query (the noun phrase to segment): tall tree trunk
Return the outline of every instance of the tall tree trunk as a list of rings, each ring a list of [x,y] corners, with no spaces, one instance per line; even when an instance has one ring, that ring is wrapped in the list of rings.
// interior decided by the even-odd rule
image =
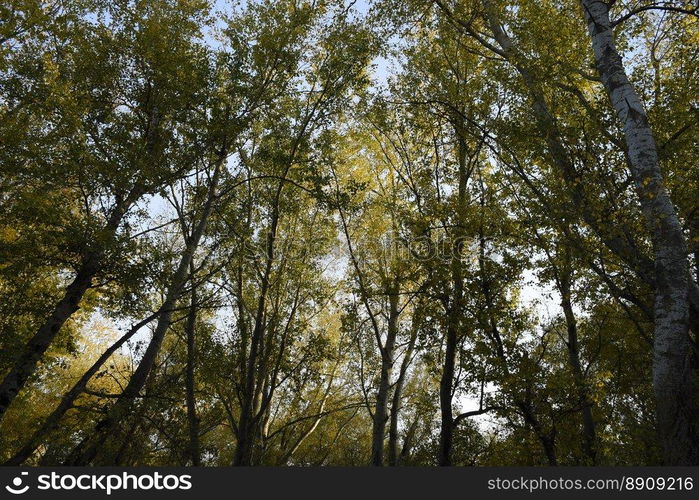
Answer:
[[[456,153],[458,164],[458,188],[457,217],[456,226],[453,234],[454,240],[451,246],[451,265],[452,297],[447,309],[447,325],[445,354],[440,382],[440,411],[441,422],[438,457],[438,465],[443,466],[451,466],[451,451],[453,443],[453,434],[455,426],[452,406],[454,377],[458,340],[458,333],[463,304],[463,272],[461,260],[462,245],[464,244],[465,218],[465,211],[467,207],[467,188],[470,175],[467,159],[467,148],[463,126],[463,119],[461,115],[454,119],[454,126],[457,143]]]
[[[419,422],[419,417],[416,417],[411,423],[407,430],[400,453],[399,459],[398,463],[404,463],[410,456],[414,442],[415,436]]]
[[[241,410],[238,428],[236,449],[234,453],[233,465],[242,466],[252,465],[253,448],[256,438],[258,426],[254,407],[257,390],[255,380],[256,370],[258,366],[258,357],[263,346],[265,329],[264,319],[267,295],[270,285],[270,280],[274,258],[276,237],[280,214],[280,203],[285,184],[283,179],[278,185],[273,202],[270,229],[267,236],[266,253],[266,263],[256,310],[255,323],[250,340],[250,349],[248,358],[245,364],[245,373],[241,401]],[[296,135],[285,167],[280,178],[285,179],[290,170],[295,164],[298,153],[303,140],[312,128],[319,111],[320,101],[317,101],[307,112]]]
[[[335,377],[335,374],[339,365],[339,359],[335,364],[330,374],[328,382],[320,403],[316,417],[310,427],[301,434],[279,461],[279,465],[287,465],[293,456],[305,440],[314,433],[319,425],[322,418],[326,415],[325,410],[325,406],[329,397]]]
[[[134,436],[138,430],[144,426],[144,417],[148,409],[148,404],[140,404],[136,410],[134,415],[130,419],[131,421],[129,425],[128,430],[124,433],[119,446],[110,465],[119,466],[133,465],[138,460],[138,456],[127,457],[128,452],[134,449]],[[151,373],[144,389],[144,397],[148,398],[148,393],[153,381],[153,373]],[[136,445],[135,450],[139,449]]]
[[[504,344],[495,316],[494,300],[490,284],[486,278],[485,256],[485,239],[482,226],[479,231],[479,266],[481,277],[480,282],[485,304],[485,315],[484,326],[489,335],[490,339],[494,344],[495,355],[500,359],[506,379],[512,376],[509,367],[509,363]],[[531,388],[527,387],[524,397],[516,393],[512,395],[513,402],[520,410],[525,422],[532,430],[542,446],[549,465],[554,466],[558,464],[555,441],[555,429],[554,425],[547,433],[543,428],[531,402]],[[483,197],[480,204],[484,203]]]
[[[195,340],[197,309],[197,303],[196,286],[194,282],[194,266],[190,261],[191,293],[191,300],[187,320],[185,327],[187,349],[186,370],[186,401],[188,422],[189,440],[189,455],[193,466],[201,466],[200,457],[199,430],[199,419],[196,408],[195,389],[195,366],[196,354],[195,350],[196,346]]]
[[[383,466],[384,462],[383,458],[386,424],[388,420],[388,404],[390,388],[390,381],[394,363],[395,347],[398,331],[398,322],[399,310],[398,305],[399,297],[397,287],[393,285],[389,292],[389,314],[386,340],[381,352],[381,369],[372,429],[372,445],[371,466]]]
[[[694,257],[694,279],[699,283],[699,214],[695,214],[691,220],[689,224],[689,232],[690,240],[692,243],[692,249],[690,250]],[[698,339],[699,337],[699,331],[694,331]]]
[[[101,247],[86,252],[83,257],[74,279],[66,289],[62,298],[55,306],[50,316],[38,329],[28,342],[10,370],[0,384],[0,422],[12,402],[27,381],[35,372],[39,362],[65,322],[76,312],[85,293],[92,285],[93,278],[102,269],[105,247]],[[141,192],[135,189],[126,200],[121,199],[116,202],[111,214],[104,228],[110,240],[113,238],[129,206]]]
[[[143,388],[154,365],[165,335],[171,324],[173,310],[187,281],[190,264],[205,230],[212,208],[215,197],[216,188],[223,164],[223,157],[216,165],[208,190],[207,198],[201,213],[200,219],[187,242],[179,263],[170,283],[153,336],[138,366],[126,387],[108,411],[106,416],[96,424],[94,435],[88,437],[73,450],[64,465],[87,465],[95,460],[104,444],[110,437],[118,435],[118,429],[121,422],[127,416],[140,392]]]
[[[592,412],[592,402],[589,397],[586,383],[582,368],[579,354],[577,324],[571,301],[571,279],[569,270],[564,269],[560,279],[562,301],[561,303],[566,322],[567,332],[567,347],[570,366],[572,371],[583,423],[583,450],[588,460],[590,465],[597,465],[598,461],[596,439],[596,430]]]
[[[526,398],[516,398],[515,403],[520,410],[525,422],[532,430],[540,442],[546,456],[549,466],[557,466],[558,462],[555,444],[555,433],[553,430],[549,432],[545,432],[532,406],[528,393]]]
[[[561,169],[567,183],[573,187],[574,198],[579,204],[584,218],[598,233],[608,247],[632,266],[646,282],[653,284],[656,290],[655,311],[655,338],[653,372],[653,381],[656,397],[658,431],[665,450],[665,461],[669,464],[696,463],[698,452],[692,424],[692,393],[688,354],[689,350],[688,331],[689,309],[688,292],[698,302],[696,283],[689,282],[685,240],[673,206],[663,185],[655,144],[645,113],[638,97],[628,80],[614,42],[608,4],[600,1],[586,0],[581,1],[588,21],[597,66],[608,94],[623,124],[628,146],[628,163],[635,181],[644,214],[651,229],[655,255],[654,276],[646,275],[642,260],[623,243],[623,239],[603,230],[595,223],[575,182],[577,175],[567,155],[554,118],[550,111],[540,88],[500,24],[490,0],[482,0],[495,38],[502,49],[501,55],[511,61],[522,77],[533,101],[533,108],[538,127],[544,136],[555,164]]]
[[[399,417],[402,407],[402,393],[407,375],[407,371],[411,362],[416,341],[419,326],[414,314],[413,319],[414,323],[411,329],[411,334],[408,345],[404,354],[399,373],[395,385],[392,399],[389,429],[389,453],[388,462],[389,466],[398,466],[400,457],[398,447],[398,427]]]
[[[2,464],[8,466],[17,466],[25,462],[35,451],[47,434],[56,428],[64,414],[71,409],[77,397],[83,392],[91,378],[96,374],[101,367],[112,355],[144,326],[155,319],[161,312],[157,311],[151,315],[130,328],[127,332],[109,347],[93,364],[64,396],[59,404],[43,423],[32,435],[24,446],[14,455]]]
[[[655,324],[653,370],[653,381],[656,403],[657,426],[663,446],[665,464],[686,465],[699,463],[699,456],[693,430],[693,395],[689,357],[690,346],[688,336],[689,306],[688,300],[689,284],[687,249],[682,227],[666,188],[659,164],[656,144],[645,111],[637,93],[629,81],[616,45],[609,14],[609,3],[600,1],[582,0],[597,68],[609,98],[622,123],[628,149],[629,164],[646,222],[649,226],[655,254]]]
[[[440,384],[440,401],[441,421],[438,462],[440,466],[451,466],[451,451],[453,443],[453,434],[454,428],[452,402],[454,370],[455,366],[457,339],[457,332],[455,326],[450,325],[447,330],[445,356]]]
[[[280,183],[275,197],[270,226],[266,244],[266,261],[255,316],[255,322],[250,340],[250,349],[245,365],[244,383],[241,398],[241,410],[238,428],[236,449],[234,455],[233,466],[248,466],[252,465],[253,448],[258,428],[256,421],[256,402],[260,393],[260,384],[255,384],[258,373],[258,359],[261,353],[263,337],[265,330],[265,311],[275,253],[276,234],[279,221],[279,209],[281,192],[284,184]]]

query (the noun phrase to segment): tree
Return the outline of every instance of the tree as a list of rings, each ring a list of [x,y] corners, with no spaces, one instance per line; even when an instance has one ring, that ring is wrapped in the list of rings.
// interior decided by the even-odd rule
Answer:
[[[654,246],[656,293],[654,311],[655,320],[653,372],[659,433],[664,445],[667,464],[690,464],[699,460],[699,451],[692,420],[695,411],[691,372],[689,364],[690,348],[688,335],[689,305],[690,296],[699,298],[699,289],[689,276],[686,239],[675,209],[664,183],[664,177],[659,164],[657,148],[644,108],[626,73],[619,53],[616,47],[608,5],[602,2],[582,1],[588,25],[597,68],[611,102],[623,125],[629,157],[629,166]]]
[[[377,0],[369,4],[347,0],[252,0],[243,5],[202,0],[109,1],[11,0],[0,6],[0,383],[0,462],[9,465],[224,466],[647,465],[697,463],[694,378],[698,373],[699,195],[696,171],[699,18],[692,2],[582,2],[499,0]]]

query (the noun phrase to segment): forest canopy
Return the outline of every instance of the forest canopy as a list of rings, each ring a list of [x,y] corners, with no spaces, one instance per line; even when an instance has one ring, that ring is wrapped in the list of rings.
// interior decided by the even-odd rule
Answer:
[[[4,0],[0,5],[0,463],[7,465],[345,465],[698,465],[699,454],[699,5],[694,0],[247,0]]]

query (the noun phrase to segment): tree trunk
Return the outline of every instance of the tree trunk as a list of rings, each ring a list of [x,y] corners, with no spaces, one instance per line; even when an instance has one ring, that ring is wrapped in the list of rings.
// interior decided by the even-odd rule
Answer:
[[[467,161],[467,149],[463,127],[463,119],[459,116],[454,121],[455,134],[457,139],[458,183],[457,223],[453,234],[454,240],[451,247],[451,274],[453,290],[451,301],[447,310],[447,325],[445,354],[440,384],[440,402],[441,424],[438,457],[438,465],[443,466],[451,466],[451,452],[453,441],[453,434],[455,426],[452,406],[453,388],[459,327],[463,297],[463,273],[461,259],[462,246],[464,242],[465,211],[467,203],[467,188],[469,176]]]
[[[48,319],[39,327],[15,362],[9,373],[5,376],[0,386],[0,422],[12,402],[27,381],[35,372],[39,362],[65,322],[79,309],[79,305],[86,291],[91,287],[94,276],[101,270],[104,251],[103,247],[86,252],[74,279],[67,288],[61,300],[57,303]],[[134,190],[127,200],[118,200],[104,228],[111,239],[114,236],[130,204],[141,191]]]
[[[71,453],[64,465],[87,465],[94,461],[104,444],[110,437],[118,435],[118,428],[121,422],[128,414],[140,392],[143,388],[154,365],[166,333],[170,326],[174,307],[188,278],[189,267],[200,240],[204,232],[212,209],[216,188],[223,163],[222,158],[215,168],[204,207],[199,222],[187,242],[179,263],[170,283],[153,336],[138,366],[126,387],[109,410],[104,418],[97,423],[94,434],[79,444]]]
[[[571,291],[570,274],[565,270],[560,278],[562,303],[567,329],[567,347],[570,364],[574,379],[583,425],[583,450],[589,462],[588,465],[597,465],[598,459],[596,441],[596,430],[592,412],[592,404],[590,400],[580,360],[578,342],[577,323],[571,301]]]
[[[158,311],[135,325],[107,349],[93,364],[67,393],[63,397],[56,409],[50,414],[41,426],[34,433],[23,447],[2,465],[8,466],[18,466],[25,462],[35,451],[47,434],[56,428],[62,417],[66,412],[72,408],[75,400],[84,390],[90,380],[98,371],[101,367],[114,353],[143,327],[154,319],[159,315]]]
[[[186,401],[188,422],[189,440],[189,455],[193,466],[201,466],[200,457],[199,430],[199,419],[196,408],[195,389],[195,363],[196,355],[195,350],[196,346],[195,341],[196,322],[197,312],[197,302],[196,287],[194,283],[194,266],[190,261],[190,274],[192,286],[190,307],[185,328],[187,349],[186,370]]]
[[[419,417],[416,417],[411,423],[407,430],[403,443],[400,454],[399,459],[399,463],[404,463],[410,456],[414,442],[415,436],[419,422]]]
[[[453,442],[453,432],[454,428],[452,404],[453,385],[457,340],[457,334],[455,326],[450,325],[447,331],[445,356],[440,384],[440,394],[441,426],[440,433],[438,462],[440,466],[451,466],[451,450]]]
[[[607,2],[582,0],[597,68],[609,98],[622,123],[628,149],[629,164],[646,222],[649,226],[655,254],[655,325],[653,371],[657,425],[664,452],[665,463],[669,465],[688,465],[699,463],[699,455],[694,438],[691,371],[689,365],[689,346],[688,332],[689,310],[688,296],[689,284],[687,248],[681,225],[665,186],[658,159],[657,149],[643,105],[628,78],[616,46]]]
[[[331,391],[339,361],[335,363],[335,364],[329,378],[327,386],[320,403],[316,417],[310,427],[303,432],[296,440],[286,453],[285,452],[282,458],[279,462],[279,465],[287,465],[293,456],[305,440],[315,432],[325,414],[325,406]]]
[[[408,368],[411,362],[414,349],[417,338],[418,328],[417,321],[412,326],[410,339],[402,361],[398,377],[395,384],[392,401],[391,408],[389,431],[389,453],[388,462],[389,466],[397,466],[400,458],[398,447],[398,425],[400,412],[402,408],[402,393],[407,373]],[[416,321],[414,314],[413,321]]]
[[[398,317],[399,313],[398,304],[399,297],[397,288],[392,288],[389,294],[389,315],[386,342],[381,350],[381,369],[372,429],[372,445],[371,466],[383,466],[383,458],[386,424],[388,420],[388,403],[390,388],[390,380],[394,363],[395,347],[398,330]]]
[[[533,409],[530,401],[526,399],[518,399],[514,402],[520,409],[526,423],[532,430],[541,443],[549,465],[554,466],[558,465],[555,443],[555,434],[553,431],[549,432],[545,432],[540,422]]]
[[[276,232],[279,216],[279,198],[277,197],[272,217],[270,232],[267,241],[267,259],[256,311],[255,322],[250,340],[250,349],[246,366],[236,448],[233,465],[238,466],[252,466],[252,457],[253,447],[257,432],[257,427],[255,421],[255,405],[257,392],[255,383],[262,339],[265,327],[264,319],[266,299],[269,287],[273,261]]]

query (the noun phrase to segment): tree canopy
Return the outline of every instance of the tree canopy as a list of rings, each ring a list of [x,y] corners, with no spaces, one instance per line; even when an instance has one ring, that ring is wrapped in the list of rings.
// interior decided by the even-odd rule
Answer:
[[[699,64],[699,10],[695,1],[593,0],[248,0],[6,0],[0,8],[0,461],[6,465],[699,465]]]

